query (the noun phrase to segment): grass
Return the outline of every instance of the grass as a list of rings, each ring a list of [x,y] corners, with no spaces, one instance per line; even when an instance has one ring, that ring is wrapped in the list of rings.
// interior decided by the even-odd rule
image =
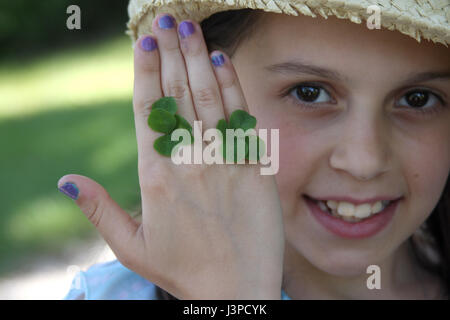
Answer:
[[[91,238],[96,232],[73,201],[57,190],[57,181],[65,174],[74,173],[88,176],[103,185],[113,198],[121,207],[130,212],[134,210],[140,201],[137,167],[137,150],[132,105],[132,53],[130,40],[123,36],[97,45],[62,52],[27,63],[0,63],[0,151],[0,199],[2,204],[0,214],[0,272],[4,273],[17,268],[24,257],[34,257],[44,253],[60,252],[70,240]]]
[[[133,65],[131,42],[128,38],[122,36],[106,42],[102,42],[95,46],[88,46],[75,49],[65,49],[60,52],[56,52],[45,57],[27,62],[4,62],[0,64],[0,94],[2,98],[0,104],[0,117],[13,116],[19,116],[44,110],[66,108],[74,105],[87,106],[100,102],[106,99],[121,98],[131,95],[133,82]]]

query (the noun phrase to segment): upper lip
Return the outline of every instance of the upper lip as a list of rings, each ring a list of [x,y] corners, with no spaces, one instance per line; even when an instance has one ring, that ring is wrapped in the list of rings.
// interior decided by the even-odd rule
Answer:
[[[393,201],[401,199],[403,197],[383,196],[377,196],[369,198],[362,198],[364,197],[359,198],[355,198],[348,196],[322,196],[316,197],[305,194],[303,195],[307,197],[314,200],[325,201],[331,200],[334,201],[339,202],[343,201],[352,203],[357,205],[359,204],[370,203],[374,203],[380,201]]]

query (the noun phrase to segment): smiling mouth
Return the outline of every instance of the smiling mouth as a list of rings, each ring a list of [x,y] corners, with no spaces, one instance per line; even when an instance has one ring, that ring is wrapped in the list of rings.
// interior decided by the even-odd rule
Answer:
[[[303,195],[303,197],[310,201],[314,202],[320,209],[323,212],[345,221],[354,223],[366,220],[384,211],[388,207],[394,203],[400,199],[398,199],[377,201],[372,203],[353,204],[353,203],[345,201],[323,200],[315,199],[307,195]]]

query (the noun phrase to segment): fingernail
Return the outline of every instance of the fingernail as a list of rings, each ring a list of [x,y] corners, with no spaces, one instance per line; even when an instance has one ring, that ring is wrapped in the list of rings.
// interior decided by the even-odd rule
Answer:
[[[66,182],[64,185],[57,189],[63,193],[73,199],[76,200],[78,199],[79,191],[79,190],[75,184],[70,182]]]
[[[182,21],[179,26],[179,33],[181,37],[181,38],[185,38],[189,36],[195,32],[195,28],[193,24],[191,22],[187,21]]]
[[[145,51],[152,51],[157,48],[157,44],[156,41],[152,37],[148,36],[143,39],[142,38],[141,44],[141,48]]]
[[[211,60],[214,66],[218,67],[223,65],[225,61],[224,57],[222,53],[218,54],[216,54],[211,57]]]
[[[170,29],[174,27],[174,19],[172,16],[168,15],[164,15],[158,19],[158,24],[160,28],[165,29]]]

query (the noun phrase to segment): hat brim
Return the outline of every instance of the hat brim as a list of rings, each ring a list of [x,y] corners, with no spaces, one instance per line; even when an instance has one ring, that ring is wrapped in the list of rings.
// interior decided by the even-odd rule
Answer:
[[[262,10],[267,12],[282,13],[295,16],[302,15],[313,17],[322,17],[326,19],[331,15],[341,19],[346,19],[359,24],[368,19],[374,12],[366,10],[370,6],[377,5],[380,9],[381,18],[380,23],[381,27],[391,30],[396,30],[415,39],[419,42],[423,39],[431,40],[435,43],[441,43],[447,47],[450,42],[450,26],[448,21],[450,17],[450,6],[447,0],[440,1],[422,0],[420,5],[414,0],[386,0],[382,1],[366,0],[312,0],[269,0],[265,3],[261,0],[135,0],[131,0],[128,7],[128,11],[130,19],[127,24],[127,32],[135,42],[141,35],[152,34],[152,22],[155,16],[162,12],[172,14],[177,21],[190,20],[200,22],[217,12],[249,8]]]

